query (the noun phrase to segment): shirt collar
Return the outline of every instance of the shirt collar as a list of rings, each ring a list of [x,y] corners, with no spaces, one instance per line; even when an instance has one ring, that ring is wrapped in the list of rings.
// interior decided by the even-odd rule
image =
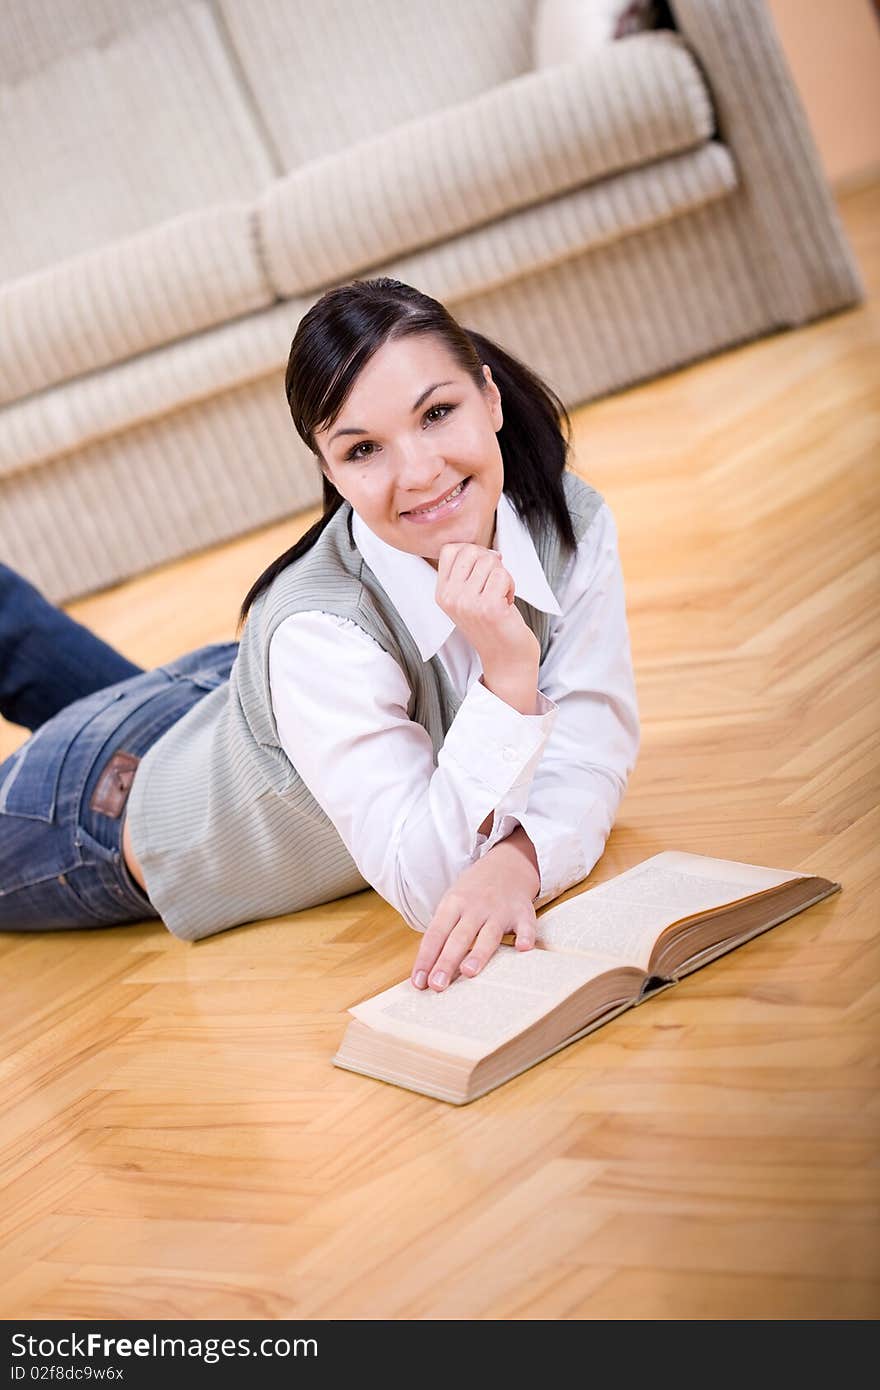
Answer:
[[[437,572],[423,557],[399,550],[376,535],[353,509],[352,533],[359,551],[379,581],[416,642],[423,660],[428,661],[439,651],[455,629],[454,622],[435,602]],[[562,611],[550,587],[530,534],[509,498],[502,491],[496,511],[495,548],[500,551],[502,563],[514,581],[515,595],[537,609],[557,615]]]

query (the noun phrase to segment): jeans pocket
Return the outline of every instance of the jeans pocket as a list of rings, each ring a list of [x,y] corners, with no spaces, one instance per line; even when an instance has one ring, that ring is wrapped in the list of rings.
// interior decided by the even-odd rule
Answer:
[[[2,780],[0,784],[0,812],[51,823],[54,819],[58,789],[66,747],[65,743],[57,739],[51,718],[32,734],[0,769]]]
[[[6,808],[6,801],[16,777],[21,771],[27,740],[0,765],[0,815]]]
[[[61,779],[75,740],[106,711],[120,701],[120,716],[153,698],[161,685],[147,673],[91,693],[65,707],[37,729],[0,769],[0,812],[49,823],[56,819]],[[75,747],[71,756],[78,756]]]

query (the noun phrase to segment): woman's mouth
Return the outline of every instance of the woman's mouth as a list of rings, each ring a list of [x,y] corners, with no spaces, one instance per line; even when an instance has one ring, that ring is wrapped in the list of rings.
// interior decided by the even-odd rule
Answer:
[[[443,501],[430,508],[418,509],[401,513],[402,518],[418,524],[429,524],[445,518],[458,510],[462,503],[471,479],[469,475],[449,493]]]

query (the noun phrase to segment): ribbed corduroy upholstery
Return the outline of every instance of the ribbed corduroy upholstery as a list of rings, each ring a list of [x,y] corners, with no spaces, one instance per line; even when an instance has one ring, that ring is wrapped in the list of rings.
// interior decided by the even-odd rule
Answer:
[[[0,403],[17,399],[269,305],[276,298],[266,280],[257,248],[253,211],[247,203],[216,205],[183,215],[140,234],[0,285],[0,318],[5,336],[0,355]]]
[[[458,105],[405,124],[300,169],[271,185],[257,202],[265,260],[272,283],[279,293],[289,297],[346,277],[384,258],[428,245],[608,175],[702,144],[712,133],[714,116],[702,76],[681,37],[668,30],[635,36],[561,67],[526,74]]]
[[[179,1],[175,7],[152,14],[152,3],[138,19],[138,4],[124,6],[127,27],[114,26],[27,76],[0,82],[0,283],[136,234],[184,212],[255,197],[277,172],[246,94],[241,91],[234,63],[225,46],[209,0]],[[55,27],[54,7],[50,0],[33,0],[48,30]],[[5,0],[0,5],[0,26],[5,22]],[[95,0],[84,0],[87,11]]]
[[[424,663],[408,629],[355,546],[350,529],[351,507],[345,502],[307,553],[282,572],[252,607],[228,681],[209,693],[153,745],[138,767],[127,811],[134,849],[142,865],[151,900],[171,933],[190,942],[248,921],[291,913],[368,887],[340,837],[281,748],[272,709],[269,682],[269,645],[277,625],[294,612],[319,608],[354,620],[402,666],[412,691],[407,715],[428,731],[436,758],[460,703],[438,655]],[[529,528],[551,589],[559,595],[573,556],[562,548],[556,530]],[[576,537],[580,540],[603,500],[600,493],[568,470],[563,483]],[[540,643],[542,662],[550,642],[550,616],[518,598],[516,604]]]
[[[500,283],[499,265],[509,278],[533,268],[537,246],[545,262],[646,226],[729,191],[735,181],[730,157],[721,145],[703,146],[714,119],[702,79],[678,35],[667,33],[641,36],[558,70],[530,74],[455,108],[436,113],[302,169],[271,185],[255,205],[220,205],[183,215],[146,232],[0,285],[0,402],[11,402],[269,305],[277,298],[314,297],[322,287],[415,248],[406,272],[438,297],[461,298],[472,289]],[[149,361],[133,384],[134,415],[118,417],[112,405],[126,379],[87,382],[65,402],[36,403],[36,438],[47,423],[56,430],[41,449],[21,438],[29,413],[0,420],[0,471],[25,466],[142,420],[155,389]],[[684,149],[704,157],[670,166],[669,178],[656,166],[661,157]],[[196,397],[173,395],[151,413],[160,414]],[[114,423],[90,423],[92,400]],[[56,431],[62,421],[76,426],[70,441]],[[504,174],[491,180],[483,172],[495,163]]]
[[[695,56],[709,73],[720,138],[734,149],[742,175],[743,195],[738,205],[741,230],[749,241],[754,276],[760,276],[774,323],[796,325],[865,294],[812,134],[766,0],[671,0],[672,8]]]
[[[392,274],[453,306],[587,251],[682,215],[732,192],[737,178],[728,149],[715,141],[695,150],[621,173],[491,222],[396,261],[384,262],[374,273]],[[272,376],[280,383],[281,367],[300,318],[314,299],[314,295],[287,300],[269,311],[224,324],[215,331],[169,343],[165,351],[122,362],[110,371],[70,381],[36,398],[19,401],[0,414],[0,473],[22,472],[70,450],[112,436],[257,379]]]
[[[215,0],[264,128],[283,169],[289,171],[435,110],[452,107],[518,76],[532,67],[532,22],[537,0],[338,0]]]
[[[0,10],[0,83],[18,84],[31,74],[44,69],[73,51],[90,46],[107,47],[121,34],[172,9],[179,8],[180,0],[3,0]]]

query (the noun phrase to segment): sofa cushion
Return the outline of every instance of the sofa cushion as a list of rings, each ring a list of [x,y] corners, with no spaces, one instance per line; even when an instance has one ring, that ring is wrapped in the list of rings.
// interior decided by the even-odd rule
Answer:
[[[283,0],[217,0],[256,106],[284,170],[290,170],[435,110],[455,105],[530,70],[534,0]]]
[[[262,271],[253,236],[253,214],[248,204],[226,204],[183,215],[141,234],[65,261],[0,286],[0,402],[8,402],[267,305],[274,298]]]
[[[269,186],[258,202],[263,252],[272,284],[281,296],[301,294],[360,272],[365,267],[436,242],[593,180],[703,143],[715,128],[712,107],[700,70],[682,38],[670,29],[631,36],[577,62],[522,76],[459,105],[410,122],[302,168]]]
[[[149,16],[146,22],[79,47],[36,72],[0,82],[0,188],[0,282],[132,235],[187,211],[217,203],[250,199],[276,173],[223,44],[211,6],[200,0]]]
[[[604,179],[422,251],[407,260],[384,262],[370,273],[395,275],[451,305],[529,275],[576,255],[694,211],[733,192],[738,180],[728,148],[714,141],[696,149]],[[301,318],[317,295],[288,301],[63,386],[0,411],[0,475],[21,471],[93,442],[267,376],[275,376],[279,399],[283,399],[283,373],[290,343]]]

